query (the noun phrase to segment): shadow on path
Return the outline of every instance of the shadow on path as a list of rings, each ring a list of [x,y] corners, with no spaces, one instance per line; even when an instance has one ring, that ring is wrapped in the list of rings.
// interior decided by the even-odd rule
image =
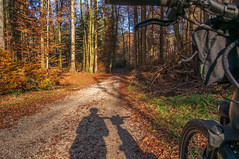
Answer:
[[[152,159],[157,158],[152,154],[148,154],[143,152],[139,147],[137,143],[129,132],[125,129],[120,126],[125,123],[123,122],[124,118],[129,118],[127,117],[120,117],[119,115],[111,117],[112,118],[106,117],[101,117],[97,114],[98,110],[97,108],[91,108],[90,110],[91,114],[90,115],[83,118],[78,127],[76,131],[77,135],[77,136],[73,142],[71,147],[69,151],[70,157],[72,159],[106,159],[107,150],[106,147],[105,142],[103,137],[107,136],[109,135],[109,131],[104,121],[104,119],[110,119],[110,120],[114,126],[115,125],[117,129],[118,134],[122,143],[119,147],[120,150],[125,153],[126,159]],[[117,155],[114,159],[118,159]]]
[[[83,118],[78,127],[76,131],[77,135],[69,151],[69,152],[71,159],[92,159],[96,158],[99,159],[105,159],[106,157],[107,151],[105,143],[103,138],[104,136],[108,136],[109,132],[103,118],[99,117],[98,113],[97,115],[98,109],[96,108],[91,108],[90,110],[91,114],[90,115]]]
[[[114,116],[110,119],[114,126],[115,125],[117,127],[118,133],[123,144],[120,146],[120,150],[124,152],[127,159],[152,159],[156,158],[154,154],[150,153],[151,154],[145,153],[140,149],[140,148],[137,143],[131,135],[127,130],[122,128],[121,125],[124,124],[124,121],[123,121],[125,117],[121,117],[118,115],[116,116]]]

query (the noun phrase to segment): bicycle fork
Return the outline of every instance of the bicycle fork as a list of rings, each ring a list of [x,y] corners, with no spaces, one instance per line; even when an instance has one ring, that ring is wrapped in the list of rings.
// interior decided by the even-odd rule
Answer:
[[[204,157],[202,158],[210,159],[214,159],[222,157],[224,159],[239,159],[239,103],[233,102],[231,102],[229,107],[229,111],[228,110],[224,109],[224,112],[220,112],[220,109],[219,111],[221,115],[224,115],[224,118],[228,118],[228,119],[229,123],[225,125],[218,124],[215,120],[213,126],[208,129],[208,138],[209,144],[206,151],[204,153]],[[234,92],[232,100],[239,101],[239,91],[237,88]],[[226,114],[229,112],[228,116]]]

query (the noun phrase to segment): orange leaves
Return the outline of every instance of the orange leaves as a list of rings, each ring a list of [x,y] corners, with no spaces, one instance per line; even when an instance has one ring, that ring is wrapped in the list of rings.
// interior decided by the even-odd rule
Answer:
[[[173,112],[178,111],[176,109],[172,108],[168,111]]]
[[[150,138],[146,137],[143,139],[143,142],[147,142],[149,139]]]
[[[157,114],[157,108],[155,105],[151,105],[144,100],[143,100],[141,96],[139,101],[138,97],[143,95],[139,94],[142,93],[139,91],[136,93],[131,92],[128,90],[121,87],[120,93],[129,104],[132,108],[132,116],[131,114],[132,120],[140,124],[140,129],[143,130],[144,134],[144,138],[138,143],[140,148],[141,149],[146,153],[151,154],[150,153],[155,155],[156,157],[161,159],[178,158],[179,156],[178,138],[174,136],[170,136],[169,132],[168,131],[168,124],[170,121],[165,119]],[[177,111],[173,107],[168,111],[173,112]],[[125,87],[126,83],[121,84]],[[161,120],[157,122],[156,123],[157,120]]]
[[[12,55],[10,52],[6,51],[0,50],[0,92],[5,90],[8,89],[12,89],[14,88],[21,83],[22,80],[24,80],[22,77],[22,70],[19,66],[19,63],[15,62],[11,55]]]
[[[42,69],[39,61],[40,61],[39,57],[36,56],[34,60],[30,60],[26,58],[16,61],[13,53],[6,51],[0,50],[0,93],[12,92],[16,90],[18,91],[23,90],[36,89],[40,88],[44,89],[54,85],[57,81],[57,76],[58,76],[60,72],[57,68],[53,68],[46,70],[47,69]]]

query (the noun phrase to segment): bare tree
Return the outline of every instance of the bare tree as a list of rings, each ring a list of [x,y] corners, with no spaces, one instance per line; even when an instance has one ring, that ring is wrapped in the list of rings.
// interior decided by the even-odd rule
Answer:
[[[146,64],[146,27],[143,27],[142,30],[142,65],[145,66]],[[146,6],[141,6],[141,21],[142,21],[146,20]]]
[[[75,53],[75,0],[71,0],[71,66],[70,71],[72,72],[76,72],[76,68]]]
[[[49,18],[50,14],[50,0],[48,0],[47,3],[47,46],[46,61],[46,67],[48,70],[49,66],[49,36],[50,22],[50,18],[49,20],[50,16]]]
[[[94,72],[95,74],[98,70],[98,24],[97,19],[98,21],[97,17],[98,11],[97,4],[97,0],[94,0],[94,19],[95,23],[94,21],[95,25],[95,42],[94,46],[95,44],[94,53]]]
[[[41,0],[41,18],[42,24],[41,25],[42,29],[41,38],[41,67],[44,68],[45,68],[45,59],[44,44],[44,37],[43,33],[44,27],[43,29],[44,25],[43,20],[44,14],[43,16],[44,8],[44,0]]]
[[[3,4],[3,0],[0,0],[0,49],[1,47],[4,51],[5,49],[5,44],[4,29],[4,15]]]
[[[164,48],[163,50],[164,44],[164,37],[163,26],[160,26],[160,60],[159,60],[162,64],[164,61]],[[163,19],[164,10],[162,6],[160,10],[161,10],[161,19]]]
[[[131,46],[130,37],[131,36],[130,29],[130,24],[131,26],[130,21],[130,7],[128,6],[127,10],[128,8],[128,32],[129,30],[128,37],[128,42],[129,40],[128,45],[129,45],[128,48],[128,54],[129,52],[128,59],[128,68],[130,68],[130,66],[131,62],[130,64],[131,58],[131,49],[130,44]]]
[[[136,31],[134,31],[134,69],[138,68],[137,67],[137,38]],[[134,6],[134,25],[136,25],[138,21],[138,15],[137,6]]]
[[[62,21],[60,20],[61,16],[61,13],[59,12],[62,12],[63,2],[61,1],[60,3],[60,0],[57,0],[56,3],[57,14],[58,30],[58,38],[59,50],[58,48],[59,54],[59,67],[62,68],[62,36],[61,38],[62,34],[61,27]]]

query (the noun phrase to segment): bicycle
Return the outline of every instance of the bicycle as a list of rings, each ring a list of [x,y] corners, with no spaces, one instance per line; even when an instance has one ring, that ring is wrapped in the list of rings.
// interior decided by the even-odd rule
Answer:
[[[231,84],[235,86],[235,88],[231,102],[222,102],[219,107],[220,123],[216,121],[212,120],[194,119],[190,121],[184,126],[180,139],[180,152],[179,157],[180,159],[191,158],[199,158],[214,159],[218,158],[233,159],[239,158],[239,84],[235,76],[228,67],[228,58],[229,54],[239,43],[239,36],[236,35],[233,42],[227,46],[223,54],[222,61],[224,71],[227,78]],[[136,29],[152,24],[167,26],[174,24],[181,17],[186,19],[204,29],[215,32],[219,35],[229,38],[231,36],[219,29],[216,29],[209,25],[195,22],[187,18],[185,9],[190,7],[192,5],[199,7],[205,11],[216,15],[226,22],[235,22],[233,25],[239,26],[239,9],[237,5],[230,3],[222,3],[212,0],[106,0],[106,4],[121,5],[143,5],[166,6],[168,7],[167,16],[167,20],[157,19],[150,19],[140,23],[135,26]]]

